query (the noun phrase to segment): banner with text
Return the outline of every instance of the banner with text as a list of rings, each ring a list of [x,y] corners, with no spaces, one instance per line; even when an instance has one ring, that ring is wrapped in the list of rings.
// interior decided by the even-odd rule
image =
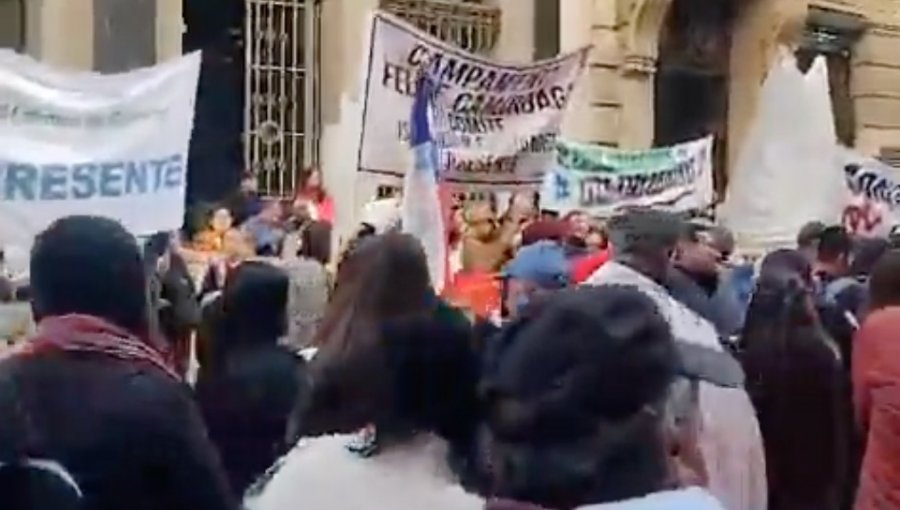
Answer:
[[[363,102],[362,130],[359,149],[359,171],[400,180],[410,166],[409,118],[418,79],[424,72],[434,85],[432,120],[436,143],[440,150],[439,169],[443,182],[466,188],[539,188],[546,170],[552,167],[555,144],[568,100],[585,66],[588,48],[537,63],[518,65],[503,64],[484,59],[443,42],[386,13],[375,12],[372,23]]]
[[[877,160],[856,154],[849,150],[840,147],[845,163],[844,170],[849,195],[848,202],[842,213],[842,223],[853,234],[864,237],[885,237],[891,233],[896,226],[900,224],[900,182],[896,179],[900,171]]]
[[[556,168],[545,178],[541,196],[542,208],[565,214],[577,209],[598,217],[609,217],[624,208],[653,206],[675,211],[683,211],[706,208],[713,202],[712,137],[669,147],[632,151],[567,141],[561,141],[557,146]]]
[[[30,245],[34,236],[58,218],[71,215],[86,214],[109,217],[120,222],[136,236],[180,229],[184,217],[187,159],[200,65],[200,53],[194,53],[157,66],[115,75],[62,71],[10,51],[0,51],[0,245]]]

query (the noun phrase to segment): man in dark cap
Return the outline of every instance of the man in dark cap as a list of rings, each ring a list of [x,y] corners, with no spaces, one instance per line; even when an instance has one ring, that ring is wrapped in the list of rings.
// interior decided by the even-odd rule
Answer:
[[[237,507],[189,390],[159,352],[150,323],[147,277],[142,257],[134,237],[115,221],[98,217],[76,216],[60,219],[35,238],[30,264],[32,309],[38,325],[36,335],[0,362],[0,396],[0,462],[27,452],[29,456],[52,460],[68,470],[83,495],[83,509],[167,510],[172,509],[231,510]],[[12,427],[6,417],[19,417],[28,427]]]

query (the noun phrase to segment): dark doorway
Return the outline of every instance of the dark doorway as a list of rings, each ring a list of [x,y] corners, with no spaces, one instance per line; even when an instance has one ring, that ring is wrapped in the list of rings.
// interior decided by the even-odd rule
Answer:
[[[194,127],[189,156],[188,204],[219,201],[238,187],[243,170],[242,140],[244,101],[244,52],[242,47],[244,12],[244,0],[183,0],[183,13],[186,30],[183,37],[183,48],[185,53],[197,50],[204,51],[195,112]]]
[[[711,134],[715,136],[714,157],[714,185],[720,197],[727,184],[726,167],[727,163],[728,107],[730,58],[733,24],[738,14],[737,0],[673,0],[659,39],[659,60],[655,84],[654,105],[655,109],[654,146],[666,146],[696,139]]]

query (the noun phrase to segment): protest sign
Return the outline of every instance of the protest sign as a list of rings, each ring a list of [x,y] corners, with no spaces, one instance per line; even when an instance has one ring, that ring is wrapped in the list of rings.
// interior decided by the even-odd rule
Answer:
[[[555,168],[545,179],[542,191],[542,208],[566,214],[570,211],[579,210],[598,217],[607,217],[624,208],[652,206],[677,211],[707,208],[713,201],[712,154],[712,137],[702,139],[670,147],[631,151],[566,141],[557,144],[557,158]]]
[[[849,197],[842,214],[842,222],[851,234],[863,237],[886,237],[900,222],[900,183],[895,178],[897,170],[874,159],[856,155],[851,151],[841,148],[839,150],[847,162],[844,168]]]
[[[26,246],[31,244],[33,237],[55,220],[70,215],[87,214],[108,217],[119,221],[136,236],[180,229],[184,216],[187,156],[193,121],[196,91],[201,55],[196,53],[153,67],[115,75],[60,71],[13,52],[0,51],[0,244]]]
[[[588,48],[537,63],[514,65],[497,63],[466,52],[441,41],[386,13],[375,12],[372,23],[363,99],[362,131],[360,139],[358,168],[361,172],[380,175],[398,182],[410,167],[409,120],[419,78],[424,73],[434,84],[432,129],[440,152],[438,164],[442,181],[455,186],[481,188],[538,189],[547,168],[552,164],[556,139],[567,103],[577,80],[584,70]]]

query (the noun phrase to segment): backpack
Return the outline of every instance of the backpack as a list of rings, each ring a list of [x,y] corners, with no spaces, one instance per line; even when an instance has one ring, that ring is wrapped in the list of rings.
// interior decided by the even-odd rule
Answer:
[[[0,437],[0,508],[7,510],[79,510],[84,507],[82,490],[70,472],[59,461],[30,454],[39,448],[31,418],[22,398],[25,387],[14,374],[15,361],[8,361],[0,378],[0,413],[4,418],[6,424]]]
[[[44,459],[27,458],[4,463],[0,461],[0,506],[6,510],[79,510],[83,508],[83,493],[72,475],[58,462]]]

